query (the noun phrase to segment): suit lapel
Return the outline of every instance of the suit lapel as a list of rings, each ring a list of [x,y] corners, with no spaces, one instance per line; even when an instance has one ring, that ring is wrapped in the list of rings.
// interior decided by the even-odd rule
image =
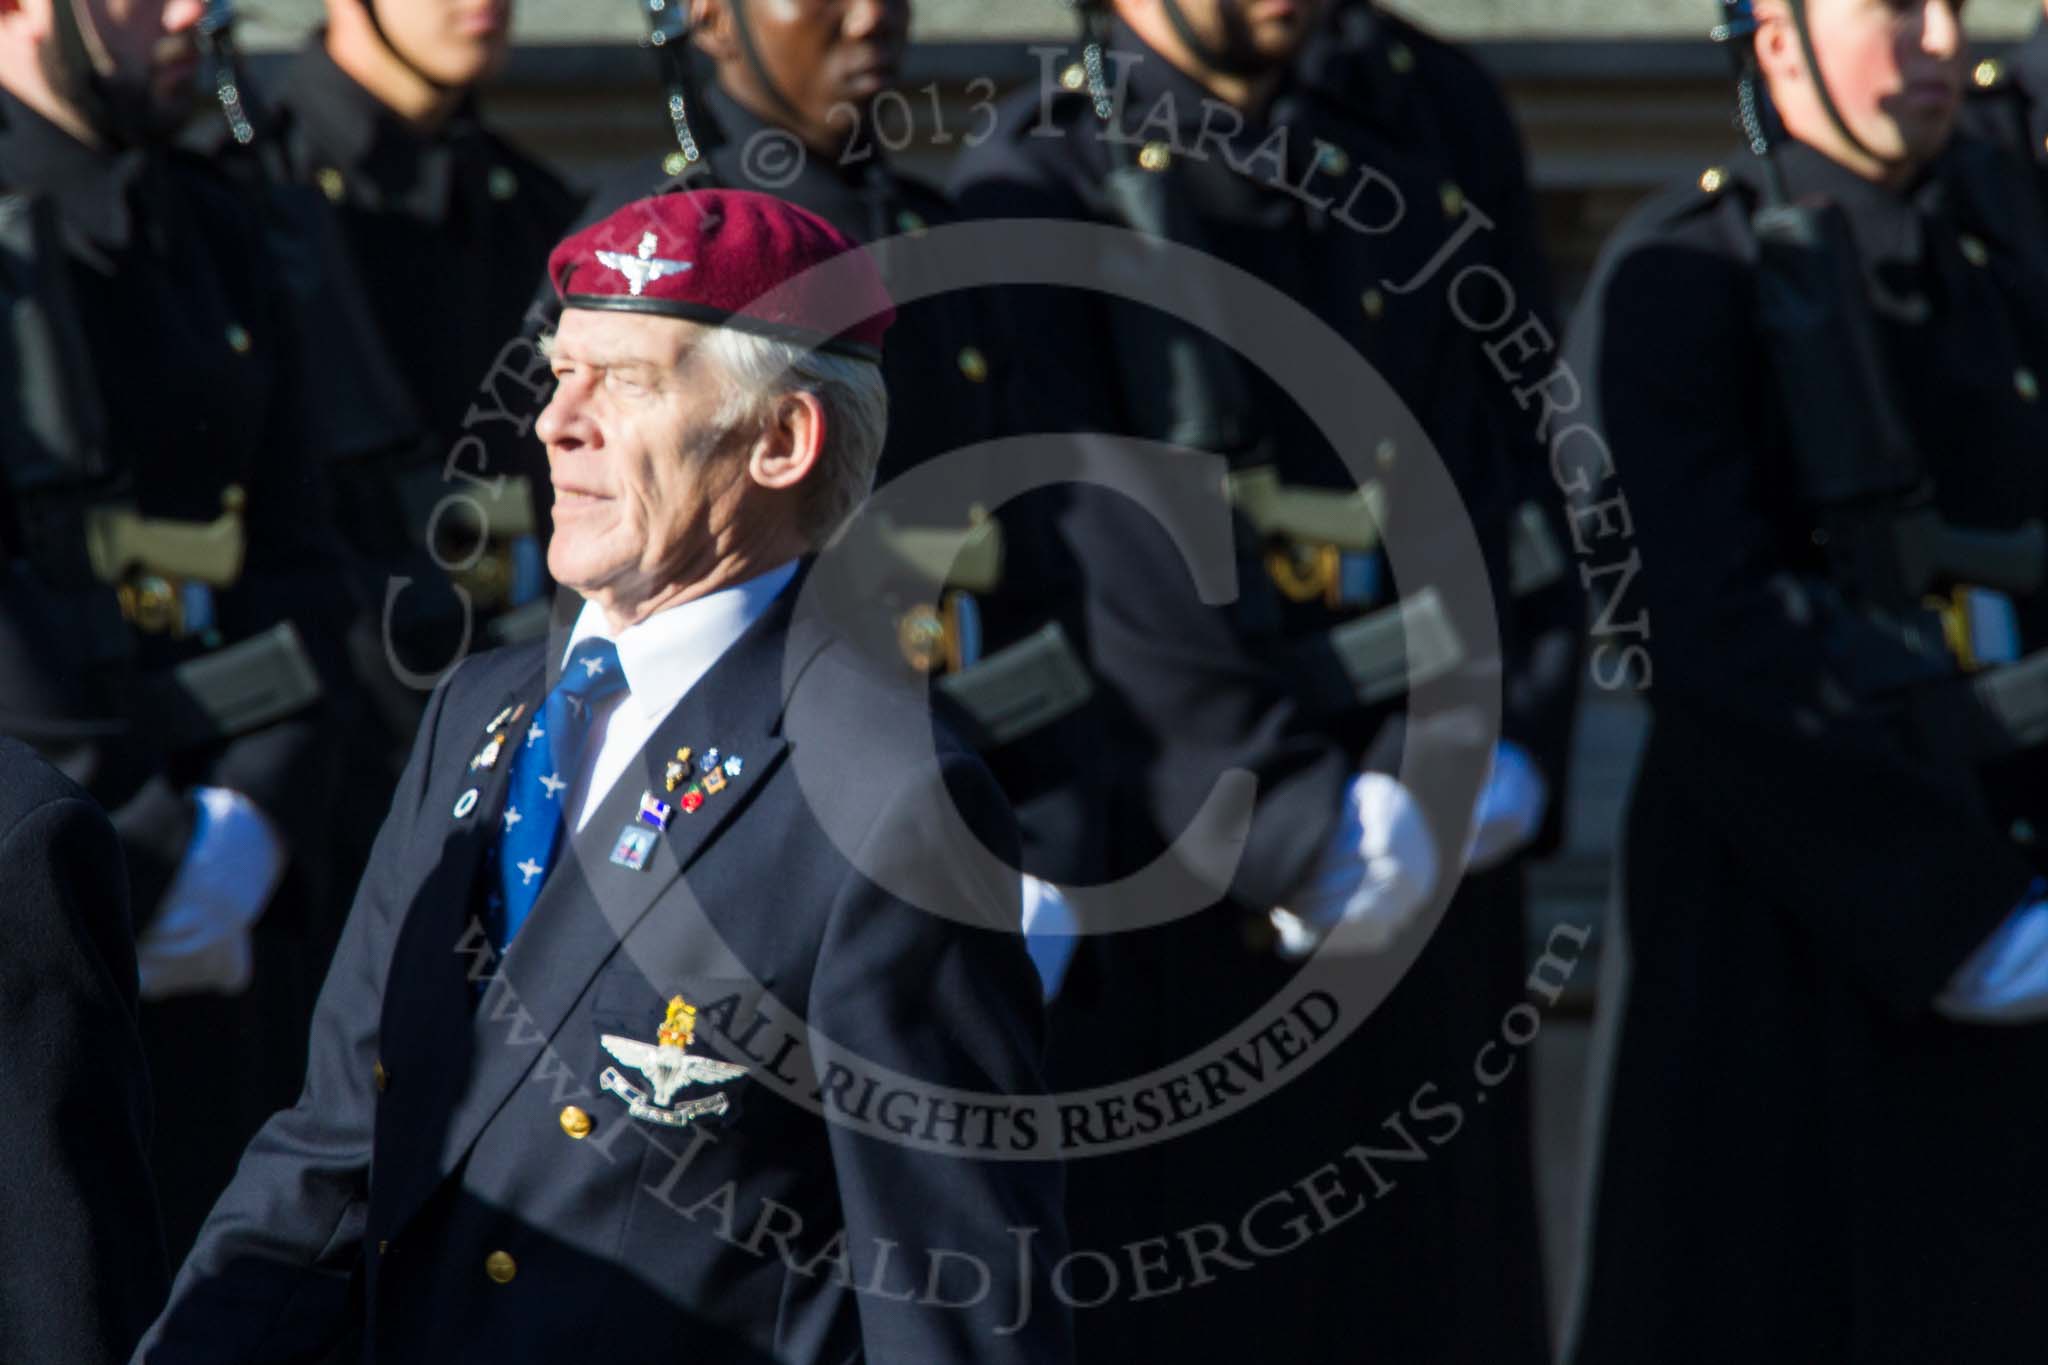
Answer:
[[[435,947],[412,963],[444,980],[449,972],[466,977],[472,957],[465,952],[479,879],[495,874],[483,857],[498,835],[512,775],[512,755],[547,694],[547,671],[535,671],[493,705],[475,735],[450,735],[448,747],[465,768],[459,799],[449,814],[453,827],[443,842],[438,862],[414,898],[414,913],[408,917],[408,932],[418,925]],[[495,733],[507,739],[489,767],[478,767],[476,758],[490,750]],[[439,810],[425,810],[423,819],[437,819]],[[467,804],[466,814],[454,814]]]
[[[488,948],[473,919],[479,880],[494,873],[486,861],[506,795],[512,751],[545,692],[546,672],[540,666],[473,720],[474,730],[453,730],[442,739],[450,762],[464,765],[458,791],[477,793],[472,810],[457,818],[448,807],[422,810],[422,821],[451,820],[438,860],[415,893],[390,963],[380,1024],[380,1053],[391,1074],[400,1078],[379,1105],[379,1128],[409,1135],[408,1140],[381,1144],[373,1182],[379,1205],[388,1201],[409,1213],[441,1179],[436,1136],[447,1131],[472,1058],[447,1040],[469,1038],[475,1006],[468,971],[488,965]],[[485,727],[502,715],[507,744],[489,768],[469,766],[491,738]]]
[[[800,650],[813,655],[823,642],[804,632],[805,644],[793,644],[787,627],[800,578],[675,707],[643,751],[638,767],[629,767],[582,830],[566,841],[528,922],[506,954],[498,976],[474,1016],[469,1085],[447,1131],[440,1169],[452,1170],[527,1074],[539,1063],[577,1001],[634,927],[734,820],[785,757],[789,745],[780,733],[785,662]],[[740,757],[740,771],[691,814],[678,809],[643,868],[636,871],[611,861],[621,832],[636,820],[643,791],[675,804],[682,791],[666,794],[663,770],[679,748],[688,747],[699,757],[715,746],[724,758]]]

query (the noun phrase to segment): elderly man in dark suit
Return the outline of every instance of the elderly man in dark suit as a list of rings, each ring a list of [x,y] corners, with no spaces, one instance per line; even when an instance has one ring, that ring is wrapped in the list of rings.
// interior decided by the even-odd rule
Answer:
[[[381,1360],[536,1360],[599,1351],[609,1361],[1053,1361],[1067,1358],[1067,1325],[1045,1284],[1063,1249],[1058,1168],[1014,1158],[1032,1147],[1039,1038],[1036,980],[1019,939],[1014,827],[986,770],[811,609],[810,556],[864,496],[887,422],[878,348],[893,313],[871,264],[824,221],[765,195],[707,190],[633,204],[558,247],[550,271],[566,309],[550,350],[559,389],[539,424],[557,494],[550,571],[583,600],[550,642],[484,655],[455,670],[434,696],[321,998],[305,1096],[254,1140],[138,1357],[152,1362],[313,1360],[339,1348]]]
[[[18,741],[0,738],[0,991],[0,1209],[0,1358],[12,1365],[91,1365],[123,1359],[161,1303],[167,1279],[154,1189],[147,1160],[148,1088],[136,1023],[137,973],[124,865],[112,826],[86,794]]]

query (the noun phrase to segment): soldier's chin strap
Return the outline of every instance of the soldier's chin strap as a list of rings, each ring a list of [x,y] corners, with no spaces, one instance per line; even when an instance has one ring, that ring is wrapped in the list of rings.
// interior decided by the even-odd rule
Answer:
[[[1235,56],[1214,46],[1195,30],[1179,0],[1161,0],[1168,20],[1182,44],[1202,63],[1213,71],[1242,79],[1256,78],[1266,73],[1264,65],[1254,60]]]
[[[355,0],[367,18],[372,30],[388,52],[403,66],[421,80],[443,94],[451,94],[458,88],[436,78],[420,68],[392,40],[379,18],[376,6],[378,0]]]
[[[82,119],[104,141],[120,148],[152,140],[153,129],[143,120],[138,120],[111,82],[101,73],[88,43],[80,10],[86,0],[53,0],[53,83],[61,86],[58,93],[74,107]]]
[[[1882,164],[1885,160],[1870,148],[1849,126],[1834,99],[1825,73],[1820,65],[1810,31],[1805,0],[1786,0],[1792,16],[1804,59],[1824,111],[1831,122],[1846,141],[1865,157]]]
[[[759,86],[772,104],[785,126],[792,128],[801,127],[803,120],[802,115],[768,71],[754,33],[746,0],[726,0],[734,21],[743,55]],[[668,4],[679,0],[667,0]]]
[[[803,116],[767,70],[752,25],[746,0],[726,0],[732,14],[743,54],[760,87],[776,110],[785,128],[792,131],[803,126]],[[878,239],[889,232],[885,207],[895,196],[895,176],[881,148],[875,147],[875,154],[862,162],[857,178],[864,187],[864,196],[871,221],[872,235]],[[672,4],[679,0],[665,0]]]
[[[667,110],[677,141],[685,175],[694,167],[702,178],[713,175],[707,151],[716,143],[715,124],[700,115],[701,128],[692,125],[692,113],[702,111],[690,51],[691,22],[688,0],[637,0],[648,27],[648,44],[655,52],[664,77]]]
[[[1112,14],[1108,0],[1067,0],[1080,22],[1083,47],[1083,66],[1094,111],[1099,121],[1120,127],[1120,112],[1108,86],[1106,53],[1110,44]],[[1130,149],[1123,138],[1113,137],[1107,140],[1112,168],[1129,166],[1131,159]]]
[[[248,146],[256,142],[257,130],[246,108],[243,92],[247,87],[238,50],[234,41],[235,13],[232,0],[206,0],[205,10],[197,30],[199,47],[207,79],[227,125],[230,137],[239,145]]]
[[[1763,168],[1767,201],[1773,207],[1789,201],[1782,169],[1775,158],[1766,121],[1765,94],[1754,40],[1758,26],[1750,0],[1723,0],[1725,20],[1710,33],[1714,41],[1730,45],[1736,74],[1740,126],[1750,151]]]

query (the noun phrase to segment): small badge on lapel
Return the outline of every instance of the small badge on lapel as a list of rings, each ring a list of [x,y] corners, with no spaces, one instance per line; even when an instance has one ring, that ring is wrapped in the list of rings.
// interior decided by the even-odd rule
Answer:
[[[462,793],[455,803],[452,814],[454,818],[459,819],[465,818],[475,810],[480,798],[479,789],[471,788]]]
[[[689,1055],[687,1050],[694,1038],[695,1008],[678,995],[670,1000],[655,1044],[610,1034],[600,1036],[603,1048],[629,1069],[640,1072],[652,1087],[651,1092],[633,1086],[616,1067],[607,1067],[600,1077],[600,1088],[624,1100],[632,1117],[670,1127],[683,1127],[701,1116],[724,1114],[730,1105],[723,1091],[679,1104],[672,1103],[678,1091],[689,1086],[727,1081],[746,1075],[747,1067],[707,1057]]]
[[[658,832],[637,823],[627,825],[622,828],[610,855],[610,860],[613,864],[636,872],[644,870],[658,842]]]
[[[505,737],[502,732],[494,735],[472,759],[470,763],[470,771],[493,769],[504,748]]]
[[[743,760],[739,755],[725,756],[714,746],[695,759],[695,770],[700,776],[681,791],[676,804],[684,814],[693,814],[703,807],[707,798],[718,794],[743,772]],[[666,766],[665,779],[668,792],[674,793],[690,772],[694,750],[686,747],[678,750],[675,761]]]
[[[640,823],[657,831],[666,829],[673,817],[673,807],[659,799],[650,792],[643,794],[637,819]]]

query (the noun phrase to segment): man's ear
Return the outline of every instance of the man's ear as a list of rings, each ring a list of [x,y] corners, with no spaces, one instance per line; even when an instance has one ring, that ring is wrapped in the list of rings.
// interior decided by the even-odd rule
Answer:
[[[0,0],[0,23],[11,25],[28,23],[32,36],[40,37],[54,29],[53,4],[69,2],[66,0]]]
[[[1794,19],[1786,0],[1758,0],[1755,6],[1758,28],[1754,38],[1760,70],[1771,84],[1804,79],[1806,75],[1805,55]]]
[[[695,45],[721,67],[739,54],[733,12],[726,0],[688,0],[690,7],[690,36]]]
[[[779,491],[794,490],[813,474],[821,463],[827,434],[827,419],[823,404],[816,394],[797,390],[776,399],[768,423],[757,438],[749,457],[748,474],[759,487]]]

